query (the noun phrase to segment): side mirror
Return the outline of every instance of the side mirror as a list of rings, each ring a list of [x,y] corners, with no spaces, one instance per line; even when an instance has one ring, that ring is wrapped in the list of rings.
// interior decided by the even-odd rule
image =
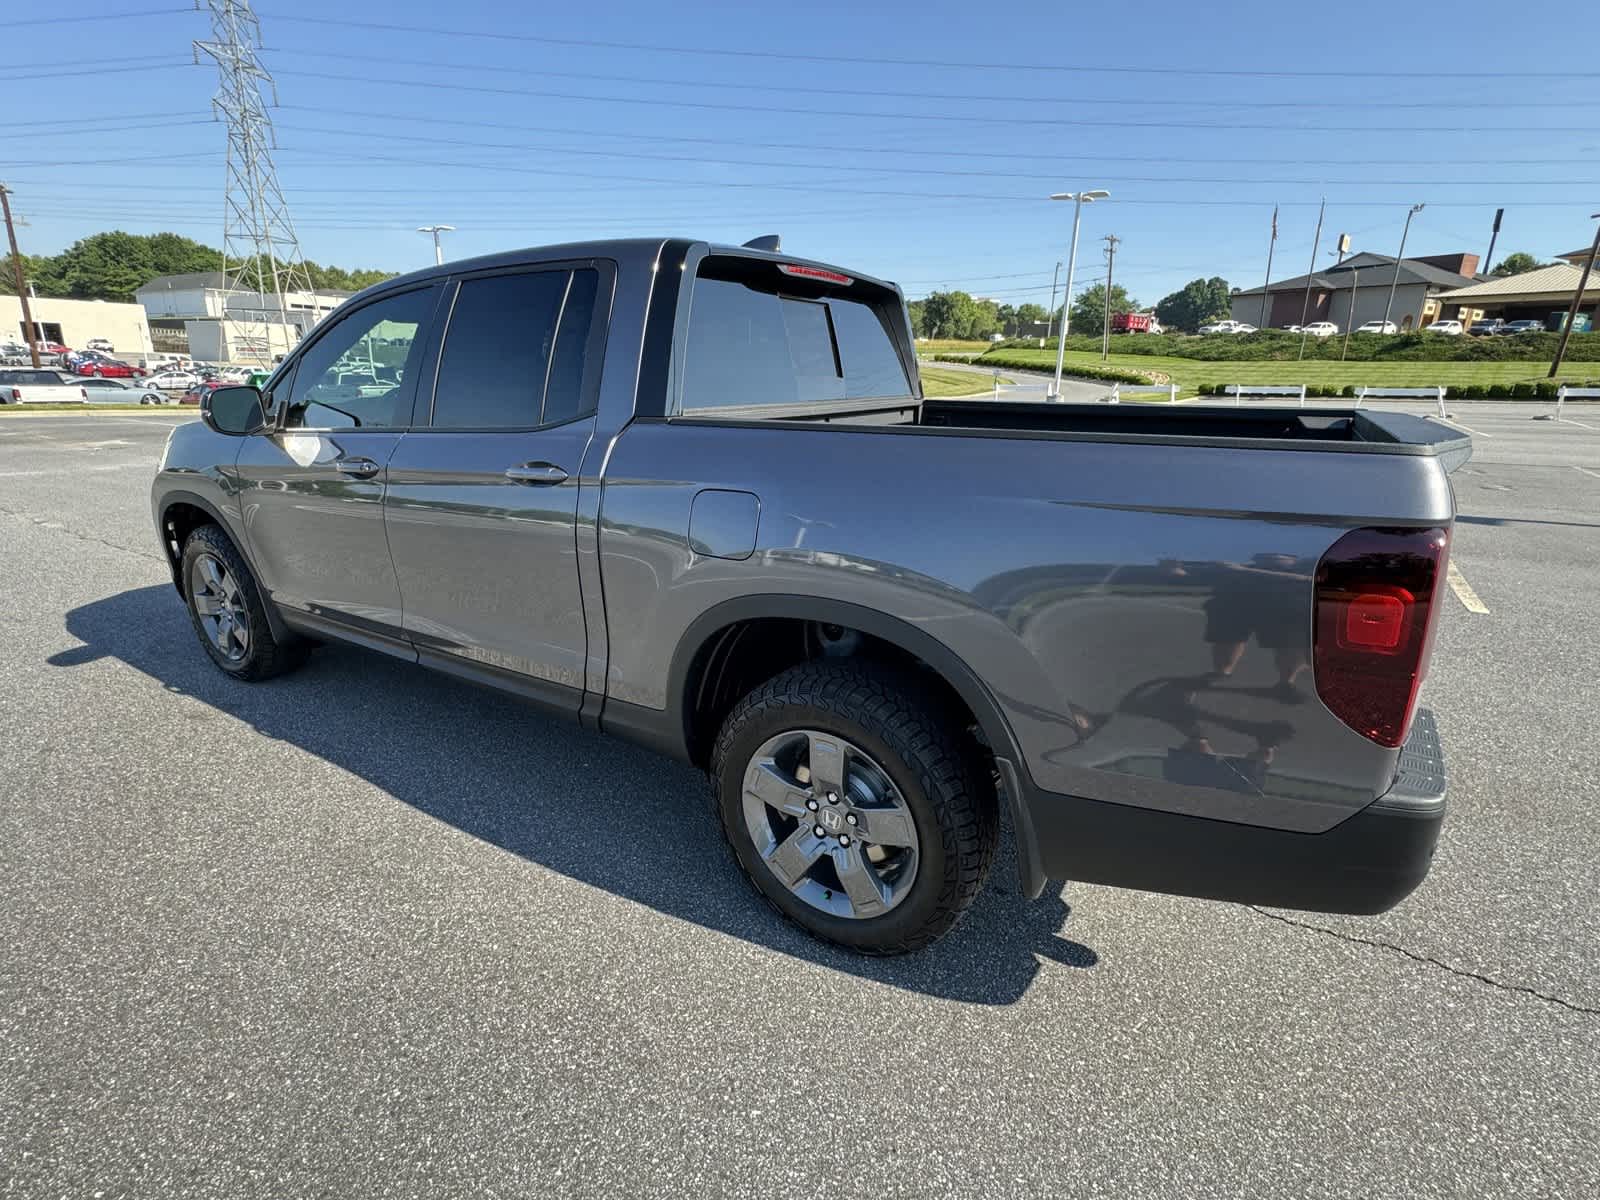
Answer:
[[[244,436],[258,432],[266,427],[266,414],[261,392],[256,387],[240,385],[214,389],[201,400],[201,415],[206,424],[217,432],[234,436]]]

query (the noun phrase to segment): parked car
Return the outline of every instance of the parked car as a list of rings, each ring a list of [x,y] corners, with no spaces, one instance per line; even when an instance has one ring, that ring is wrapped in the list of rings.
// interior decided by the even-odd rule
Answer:
[[[42,369],[8,369],[0,369],[0,404],[34,404],[85,403],[88,398],[85,387],[67,379],[58,371]]]
[[[265,680],[302,662],[310,639],[346,640],[512,691],[549,710],[705,767],[735,860],[773,907],[819,937],[874,954],[916,950],[947,930],[977,895],[997,847],[1001,805],[1009,806],[1023,891],[1063,878],[1292,908],[1374,913],[1397,903],[1426,873],[1444,813],[1443,762],[1432,717],[1415,706],[1442,600],[1454,501],[1445,474],[1470,456],[1470,437],[1441,423],[1389,412],[1252,410],[923,400],[900,289],[856,272],[744,247],[639,239],[520,251],[433,267],[367,289],[323,321],[267,383],[213,390],[196,421],[173,430],[152,486],[154,526],[203,653],[233,681]],[[363,393],[339,378],[340,355],[379,329],[406,347],[400,383]],[[449,756],[454,710],[440,704],[434,753]],[[513,342],[494,318],[509,310],[529,315]]]
[[[172,403],[171,398],[146,381],[134,383],[115,378],[85,377],[72,381],[83,387],[90,402],[109,403],[138,403],[144,405],[156,405]]]
[[[175,369],[167,369],[150,376],[144,381],[154,388],[170,391],[183,391],[200,381],[200,377],[193,372]]]
[[[1322,338],[1334,336],[1340,332],[1338,327],[1335,323],[1328,321],[1316,321],[1303,327],[1303,332],[1315,337]]]
[[[1448,336],[1461,336],[1464,332],[1464,326],[1460,320],[1448,319],[1441,319],[1433,322],[1425,327],[1425,332]]]
[[[1398,331],[1398,327],[1393,321],[1373,320],[1364,323],[1355,330],[1356,333],[1383,334],[1394,334]]]
[[[1241,334],[1253,333],[1258,331],[1257,327],[1248,323],[1240,322],[1235,322],[1232,333]]]
[[[80,359],[75,362],[72,369],[79,375],[113,378],[137,378],[146,375],[144,369],[132,366],[124,361],[96,356],[98,357]]]
[[[187,406],[199,406],[202,402],[203,398],[220,388],[230,385],[219,379],[197,381],[189,387],[185,391],[179,399],[179,404]]]
[[[1472,336],[1499,336],[1505,332],[1506,322],[1499,318],[1475,321],[1467,331]]]
[[[87,349],[105,352],[108,354],[113,353],[115,348],[112,342],[108,339],[97,337],[88,339],[85,345]]]
[[[1544,323],[1537,320],[1523,319],[1510,322],[1504,326],[1503,333],[1507,335],[1529,334],[1547,332]]]

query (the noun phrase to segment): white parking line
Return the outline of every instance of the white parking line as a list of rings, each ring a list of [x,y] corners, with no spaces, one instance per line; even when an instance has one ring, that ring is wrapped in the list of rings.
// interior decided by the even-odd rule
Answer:
[[[1448,565],[1447,574],[1448,583],[1459,600],[1468,611],[1476,614],[1487,615],[1489,611],[1460,571],[1455,562],[1451,561]]]
[[[1600,426],[1592,425],[1565,416],[1561,418],[1560,423],[1577,425],[1583,428],[1593,430],[1600,430]]]
[[[1600,472],[1583,467],[1574,465],[1573,469],[1590,476],[1600,479]]]
[[[1479,437],[1489,437],[1493,435],[1471,428],[1452,419],[1448,419],[1432,414],[1424,414],[1427,418]]]

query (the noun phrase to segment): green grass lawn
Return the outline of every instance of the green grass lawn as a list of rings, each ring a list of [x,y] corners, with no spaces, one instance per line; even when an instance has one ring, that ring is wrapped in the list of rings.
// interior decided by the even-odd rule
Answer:
[[[916,354],[923,357],[946,353],[952,354],[969,353],[977,355],[991,349],[991,342],[976,340],[950,339],[920,339],[915,342]]]
[[[919,370],[925,398],[952,397],[993,393],[993,377],[955,370],[921,366]],[[1002,376],[1000,382],[1011,383],[1010,379]]]
[[[1074,363],[1090,366],[1108,365],[1124,369],[1160,372],[1180,385],[1180,395],[1192,395],[1201,384],[1303,384],[1412,387],[1535,382],[1545,379],[1549,364],[1536,362],[1404,362],[1389,363],[1320,361],[1288,362],[1264,361],[1232,362],[1203,362],[1173,357],[1112,354],[1105,364],[1097,353],[1067,351],[1065,372],[1070,375]],[[1014,350],[1002,352],[1013,367],[1019,359],[1046,371],[1054,370],[1054,351]],[[1557,378],[1570,381],[1600,378],[1600,363],[1567,363]]]

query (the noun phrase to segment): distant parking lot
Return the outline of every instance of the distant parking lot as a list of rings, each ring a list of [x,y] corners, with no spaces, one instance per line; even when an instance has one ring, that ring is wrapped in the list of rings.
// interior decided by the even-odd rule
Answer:
[[[896,961],[859,960],[777,924],[729,862],[696,774],[632,747],[549,722],[515,702],[355,649],[323,649],[301,673],[251,688],[224,681],[199,651],[156,544],[146,497],[164,437],[189,412],[7,414],[0,421],[0,911],[10,935],[0,966],[0,1192],[20,1195],[455,1194],[806,1194],[823,1177],[830,1196],[1108,1196],[1583,1197],[1600,1195],[1600,781],[1595,679],[1600,678],[1600,405],[1571,406],[1563,423],[1535,420],[1550,404],[1459,402],[1453,422],[1474,434],[1474,459],[1453,476],[1460,512],[1451,553],[1462,583],[1447,606],[1427,691],[1450,760],[1452,805],[1433,874],[1414,897],[1379,918],[1330,918],[1066,884],[1032,905],[1012,895],[1009,856],[964,924],[928,953]]]

